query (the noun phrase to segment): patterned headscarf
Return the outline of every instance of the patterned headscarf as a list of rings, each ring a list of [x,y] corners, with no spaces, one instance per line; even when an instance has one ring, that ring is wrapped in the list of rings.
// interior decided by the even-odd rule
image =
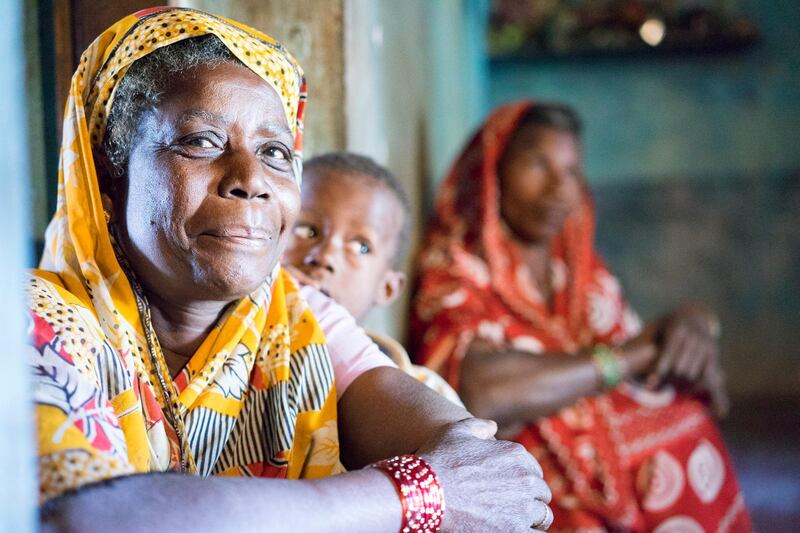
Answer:
[[[42,499],[86,483],[130,472],[181,470],[197,473],[298,478],[327,476],[339,469],[335,393],[332,368],[322,332],[289,276],[277,266],[268,280],[247,297],[230,306],[180,374],[172,380],[149,322],[149,310],[133,279],[129,279],[116,256],[103,211],[92,149],[101,146],[116,89],[132,64],[153,51],[185,39],[212,34],[277,92],[296,140],[296,162],[300,161],[306,88],[301,69],[289,53],[272,38],[236,22],[187,8],[154,8],[128,16],[101,34],[86,50],[73,77],[66,106],[59,173],[57,210],[47,230],[41,270],[34,271],[30,283],[33,346],[32,363],[35,374]]]

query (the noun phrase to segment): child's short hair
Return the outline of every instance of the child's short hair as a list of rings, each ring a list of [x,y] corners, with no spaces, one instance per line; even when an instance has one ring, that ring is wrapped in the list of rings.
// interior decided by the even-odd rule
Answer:
[[[308,178],[305,173],[331,171],[366,176],[385,186],[395,197],[402,209],[403,215],[403,223],[398,235],[397,246],[393,260],[393,268],[402,268],[409,244],[411,227],[411,211],[409,199],[403,188],[397,179],[389,170],[368,157],[350,152],[332,152],[313,157],[304,163],[304,181]]]

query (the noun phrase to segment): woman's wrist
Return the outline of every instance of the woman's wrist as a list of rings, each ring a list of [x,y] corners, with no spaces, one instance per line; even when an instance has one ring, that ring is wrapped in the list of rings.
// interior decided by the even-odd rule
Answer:
[[[652,368],[656,355],[656,347],[653,343],[644,341],[640,339],[635,339],[618,348],[618,353],[620,357],[620,367],[624,380],[634,379],[643,375]]]
[[[604,389],[612,389],[621,383],[624,377],[622,368],[621,359],[616,349],[603,344],[597,344],[591,349],[592,360],[598,377],[598,381]]]
[[[403,512],[402,524],[400,529],[401,533],[417,532],[424,533],[435,533],[440,531],[445,509],[444,492],[434,471],[425,461],[414,455],[403,455],[380,461],[369,466],[383,471],[394,483],[400,498]]]

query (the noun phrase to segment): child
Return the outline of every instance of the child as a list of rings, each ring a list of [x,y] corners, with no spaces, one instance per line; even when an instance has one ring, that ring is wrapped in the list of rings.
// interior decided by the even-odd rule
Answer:
[[[399,297],[406,283],[406,277],[401,268],[402,259],[409,241],[410,211],[407,198],[397,180],[388,170],[366,157],[349,153],[331,153],[311,159],[304,165],[302,193],[302,210],[293,229],[293,234],[284,256],[284,263],[298,271],[302,277],[343,306],[359,321],[375,306],[389,305]],[[371,333],[373,340],[400,368],[449,399],[461,405],[457,395],[445,381],[429,369],[412,365],[406,351],[394,339]]]

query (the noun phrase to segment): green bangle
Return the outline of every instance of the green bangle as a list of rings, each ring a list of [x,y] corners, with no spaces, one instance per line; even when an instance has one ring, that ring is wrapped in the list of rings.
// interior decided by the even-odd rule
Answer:
[[[597,344],[592,351],[592,357],[595,365],[603,381],[603,384],[608,388],[615,388],[622,380],[622,375],[618,357],[615,350],[604,344]]]

